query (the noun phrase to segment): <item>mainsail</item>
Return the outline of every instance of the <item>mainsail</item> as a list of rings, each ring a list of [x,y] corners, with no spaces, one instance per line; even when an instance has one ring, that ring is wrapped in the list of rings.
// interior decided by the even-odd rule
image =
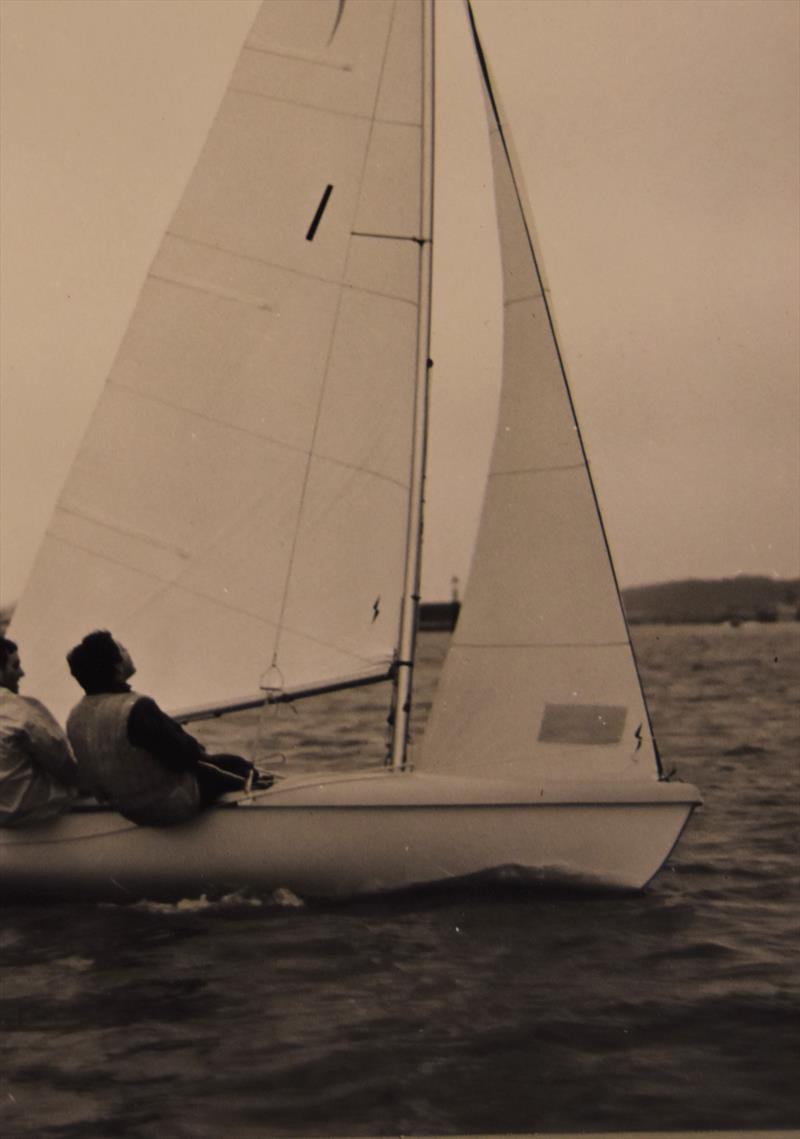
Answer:
[[[533,232],[520,173],[485,72],[503,283],[504,316],[501,402],[487,488],[467,590],[416,767],[423,770],[544,781],[656,778],[658,765],[636,667],[532,241]]]
[[[289,687],[389,669],[398,641],[406,541],[424,240],[422,92],[422,0],[268,0],[257,16],[193,174],[150,270],[108,381],[62,495],[14,621],[32,690],[62,717],[79,694],[63,662],[67,649],[93,628],[108,628],[131,649],[144,685],[170,710],[257,696],[260,686]]]

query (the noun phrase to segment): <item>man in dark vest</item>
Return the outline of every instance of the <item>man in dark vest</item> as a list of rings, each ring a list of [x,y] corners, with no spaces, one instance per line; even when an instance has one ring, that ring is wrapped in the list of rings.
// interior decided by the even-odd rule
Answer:
[[[106,631],[92,632],[66,655],[70,670],[86,694],[68,716],[67,733],[78,763],[80,790],[94,796],[137,824],[159,826],[185,822],[226,792],[270,786],[271,778],[259,776],[250,762],[236,755],[209,755],[199,742],[159,708],[154,700],[132,691],[128,683],[135,671],[129,652]]]

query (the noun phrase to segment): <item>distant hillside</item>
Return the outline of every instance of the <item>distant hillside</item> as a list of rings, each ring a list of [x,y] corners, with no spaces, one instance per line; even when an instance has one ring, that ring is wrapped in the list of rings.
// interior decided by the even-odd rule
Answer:
[[[623,601],[628,621],[632,624],[655,623],[738,623],[746,620],[771,621],[800,620],[800,579],[778,580],[766,577],[741,575],[734,578],[711,580],[694,579],[623,589]]]
[[[627,620],[631,624],[687,624],[756,621],[767,622],[800,620],[800,580],[782,580],[764,577],[742,575],[734,578],[711,580],[693,579],[634,587],[621,591]],[[422,602],[420,620],[420,631],[437,631],[452,630],[458,618],[460,602]]]
[[[785,580],[743,575],[734,578],[714,580],[693,579],[634,587],[623,590],[622,597],[627,619],[630,624],[678,624],[740,622],[751,620],[766,622],[783,621],[800,621],[800,579]],[[459,601],[444,602],[425,602],[421,604],[420,627],[423,631],[450,630],[455,626],[460,608]],[[0,635],[7,627],[13,608],[0,609]]]

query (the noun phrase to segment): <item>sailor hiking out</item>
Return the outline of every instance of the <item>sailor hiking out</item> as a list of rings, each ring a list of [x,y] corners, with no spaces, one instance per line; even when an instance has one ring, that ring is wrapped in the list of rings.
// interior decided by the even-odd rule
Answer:
[[[76,793],[77,771],[75,760],[63,731],[51,714],[39,700],[19,694],[19,682],[25,674],[21,665],[17,644],[6,637],[0,637],[0,826],[23,826],[42,822],[57,816],[67,809]]]
[[[67,658],[71,672],[86,694],[68,716],[67,733],[78,763],[79,783],[82,793],[92,795],[138,825],[161,826],[186,822],[226,792],[248,790],[269,785],[269,778],[260,776],[249,761],[237,755],[209,755],[197,740],[160,709],[155,700],[131,690],[128,681],[136,671],[129,652],[106,631],[95,631],[69,652]]]

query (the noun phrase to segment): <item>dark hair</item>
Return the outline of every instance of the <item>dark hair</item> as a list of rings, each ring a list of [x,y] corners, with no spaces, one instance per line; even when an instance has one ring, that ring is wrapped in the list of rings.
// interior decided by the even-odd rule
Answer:
[[[110,632],[106,630],[98,630],[89,634],[66,655],[71,673],[85,691],[90,694],[106,691],[115,680],[115,667],[122,659],[119,649]]]
[[[15,642],[3,636],[0,636],[0,669],[4,669],[9,659],[14,653],[18,651],[18,647]]]

